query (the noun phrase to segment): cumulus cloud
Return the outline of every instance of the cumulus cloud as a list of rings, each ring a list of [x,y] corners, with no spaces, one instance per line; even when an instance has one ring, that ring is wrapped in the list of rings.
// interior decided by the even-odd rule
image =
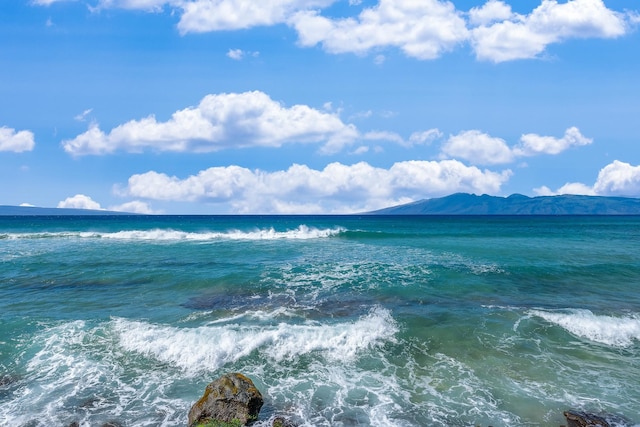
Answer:
[[[76,194],[75,196],[69,197],[64,200],[59,202],[57,206],[59,208],[86,209],[93,210],[103,210],[98,202],[96,202],[88,196],[81,194]]]
[[[300,46],[313,46],[320,44],[330,53],[356,53],[363,54],[375,48],[398,47],[408,56],[420,59],[433,59],[439,57],[443,52],[450,51],[468,38],[468,31],[461,12],[457,11],[451,2],[436,0],[425,0],[418,2],[411,0],[381,0],[376,6],[363,10],[357,18],[332,19],[320,15],[319,11],[311,10],[301,11],[292,16],[289,22],[298,32]]]
[[[504,0],[491,0],[466,12],[456,9],[453,2],[445,0],[380,0],[373,6],[364,8],[358,16],[330,17],[322,15],[323,10],[334,4],[338,0],[274,0],[259,2],[247,0],[98,0],[95,10],[113,8],[159,12],[169,8],[179,16],[178,29],[182,34],[245,29],[260,26],[286,24],[298,31],[298,44],[308,47],[320,44],[327,52],[364,54],[372,50],[394,47],[401,49],[407,56],[423,60],[435,59],[459,46],[471,44],[478,59],[497,62],[540,57],[549,45],[577,38],[614,38],[624,35],[640,22],[640,15],[635,11],[618,12],[607,8],[602,0],[571,0],[561,3],[556,0],[544,0],[528,14],[515,13]],[[33,0],[34,4],[47,6],[57,2],[73,0]],[[386,57],[378,52],[374,59],[375,64],[382,64]],[[239,51],[231,50],[228,54],[238,60]],[[361,0],[349,0],[351,6],[361,5]]]
[[[151,206],[146,202],[135,200],[123,204],[109,207],[109,210],[119,212],[124,212],[140,214],[145,214],[149,215],[161,213],[151,208]]]
[[[445,158],[452,157],[461,158],[469,161],[474,164],[489,165],[509,163],[520,157],[533,156],[541,154],[556,155],[574,146],[584,146],[592,143],[592,139],[584,137],[577,127],[571,127],[566,130],[564,136],[559,138],[534,134],[525,134],[521,136],[519,144],[514,147],[509,147],[505,140],[487,134],[477,130],[464,131],[455,136],[451,136],[443,145],[441,149],[441,157]]]
[[[556,138],[548,136],[540,136],[536,134],[528,134],[522,135],[520,142],[520,146],[516,147],[514,151],[517,155],[524,156],[530,156],[540,154],[550,154],[554,155],[574,146],[582,146],[591,144],[593,140],[582,135],[577,127],[569,127],[562,138]]]
[[[101,207],[100,203],[96,202],[90,197],[83,194],[77,194],[64,200],[59,202],[57,206],[59,208],[98,210],[108,210]],[[135,200],[118,205],[108,207],[109,211],[125,212],[141,214],[157,214],[158,212],[153,210],[147,202]]]
[[[472,9],[470,13],[470,21],[478,26],[471,30],[470,40],[478,59],[499,62],[520,59],[534,58],[543,53],[548,45],[576,38],[615,38],[627,33],[631,20],[630,15],[608,9],[602,0],[570,0],[564,3],[559,3],[555,0],[543,0],[541,4],[528,15],[512,13],[509,5],[499,0],[491,0],[482,7]]]
[[[554,191],[545,186],[533,190],[540,195],[575,194],[608,196],[640,197],[640,166],[634,166],[625,162],[615,160],[600,170],[596,182],[591,186],[583,183],[575,182],[566,184]]]
[[[229,204],[235,213],[343,213],[367,211],[427,197],[438,196],[460,191],[476,193],[497,193],[511,175],[511,171],[494,172],[467,165],[455,160],[439,161],[406,161],[393,164],[389,169],[376,168],[365,162],[348,165],[333,162],[321,170],[315,170],[303,165],[296,164],[285,170],[270,172],[248,169],[237,166],[213,167],[183,179],[152,171],[131,176],[125,189],[121,190],[122,195],[154,200],[220,203]]]
[[[323,150],[328,153],[337,151],[356,140],[358,132],[354,125],[343,123],[337,115],[320,111],[305,105],[284,106],[260,91],[211,95],[204,97],[198,106],[176,111],[167,122],[157,121],[154,115],[138,120],[132,120],[113,129],[108,133],[101,130],[97,124],[92,123],[87,131],[70,140],[63,141],[64,150],[72,155],[107,154],[117,151],[140,152],[147,150],[182,152],[210,152],[233,147],[278,147],[290,143],[324,143]]]
[[[509,19],[513,16],[511,6],[500,0],[490,0],[481,6],[472,8],[469,12],[469,22],[473,25],[488,25],[492,23]]]
[[[640,166],[633,166],[630,164],[616,160],[603,168],[599,173],[597,180],[593,188],[597,194],[628,196],[632,195],[636,196],[640,195]]]
[[[35,144],[34,136],[33,132],[25,130],[21,131],[16,131],[15,129],[6,127],[0,127],[0,151],[18,152],[31,151],[35,148]]]
[[[451,136],[441,149],[443,156],[461,158],[472,162],[476,164],[500,164],[512,162],[515,156],[510,148],[503,139],[494,137],[476,130],[464,131],[455,136]]]

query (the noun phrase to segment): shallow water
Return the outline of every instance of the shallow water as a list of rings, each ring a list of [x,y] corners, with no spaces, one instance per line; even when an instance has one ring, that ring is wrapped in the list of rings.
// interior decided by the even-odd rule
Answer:
[[[184,426],[189,408],[212,379],[226,372],[240,371],[251,377],[266,398],[258,427],[279,413],[308,426],[556,426],[564,423],[563,410],[572,409],[623,416],[627,426],[640,424],[640,217],[370,217],[308,216],[276,217],[140,217],[0,217],[0,426],[98,425],[111,419],[130,426]]]

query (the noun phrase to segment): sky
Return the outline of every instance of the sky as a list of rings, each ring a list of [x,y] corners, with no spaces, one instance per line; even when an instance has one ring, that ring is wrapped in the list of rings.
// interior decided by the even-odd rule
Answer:
[[[153,0],[1,0],[0,9],[0,205],[102,209],[155,214],[333,214],[356,213],[460,192],[501,196],[517,193],[532,196],[567,194],[640,197],[640,5],[628,0]]]

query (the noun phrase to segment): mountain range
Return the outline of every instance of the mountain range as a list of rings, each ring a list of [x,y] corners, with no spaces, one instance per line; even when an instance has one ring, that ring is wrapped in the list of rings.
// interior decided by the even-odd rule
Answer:
[[[640,215],[640,198],[595,196],[567,195],[528,197],[520,194],[516,194],[506,197],[457,193],[445,197],[428,199],[382,209],[366,213],[373,215]],[[17,206],[0,206],[0,216],[10,216],[39,215],[43,216],[72,215],[136,215],[131,213],[97,210],[56,208],[48,208]]]
[[[544,196],[532,197],[516,194],[506,197],[457,193],[446,197],[423,200],[370,212],[370,214],[381,215],[640,215],[640,199],[636,198],[572,195]]]

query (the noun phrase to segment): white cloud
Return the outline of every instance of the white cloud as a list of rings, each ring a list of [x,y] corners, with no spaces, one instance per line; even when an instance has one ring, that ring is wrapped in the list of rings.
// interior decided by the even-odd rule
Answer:
[[[434,140],[442,136],[441,132],[437,129],[429,129],[431,130],[415,132],[411,134],[408,140],[406,140],[401,136],[395,132],[383,131],[371,131],[362,135],[363,140],[378,141],[389,141],[405,147],[411,147],[415,145],[428,145]]]
[[[0,127],[0,152],[3,151],[17,152],[32,151],[35,146],[34,136],[33,132],[25,130],[16,132],[16,129],[5,127]]]
[[[469,20],[472,25],[486,25],[491,24],[497,21],[503,21],[509,19],[513,16],[511,6],[506,4],[500,0],[490,0],[482,6],[472,8],[469,13]]]
[[[568,183],[564,185],[555,191],[546,186],[539,187],[534,189],[534,192],[539,196],[571,195],[591,195],[589,196],[597,195],[593,189],[593,188],[586,185],[582,183],[575,182],[573,183]]]
[[[181,4],[183,0],[99,0],[97,8],[98,9],[118,8],[132,10],[141,10],[151,12],[159,12],[163,10],[166,5],[172,5],[176,6]]]
[[[476,130],[469,130],[450,137],[446,143],[442,146],[441,151],[444,156],[460,158],[470,161],[475,164],[487,165],[508,163],[514,161],[514,154],[503,139],[494,137]]]
[[[86,120],[88,116],[93,110],[92,108],[84,110],[82,113],[81,113],[75,116],[74,119],[74,120],[82,122],[86,121]]]
[[[249,0],[195,0],[193,1],[184,1],[180,3],[183,13],[178,26],[181,33],[197,33],[213,31],[243,29],[258,26],[266,26],[284,23],[296,11],[327,7],[337,0],[283,0],[257,1]]]
[[[60,3],[64,2],[77,1],[75,0],[32,0],[32,3],[36,5],[45,6],[49,6],[55,3]]]
[[[322,112],[305,105],[284,106],[260,91],[211,95],[205,96],[197,107],[189,107],[175,112],[167,122],[160,122],[152,115],[140,120],[132,120],[113,129],[108,133],[103,132],[97,124],[92,124],[86,132],[70,140],[63,141],[64,150],[73,155],[105,154],[117,151],[140,152],[147,150],[183,152],[210,152],[232,147],[278,147],[290,143],[324,143],[323,152],[337,152],[345,145],[352,143],[359,136],[355,126],[343,123],[337,115]]]
[[[491,1],[481,8],[471,10],[471,23],[482,24],[471,32],[471,42],[478,59],[500,62],[518,59],[535,58],[543,52],[549,44],[556,43],[575,38],[613,38],[625,35],[631,18],[627,15],[608,9],[602,0],[570,0],[564,3],[559,3],[555,0],[543,0],[541,4],[528,15],[513,14],[507,16],[507,5],[500,1]],[[493,22],[500,18],[506,19],[499,22]]]
[[[252,51],[244,51],[240,49],[229,49],[229,50],[226,55],[228,57],[237,61],[239,61],[245,58],[246,57],[254,57],[254,58],[259,56],[259,52],[255,51],[251,52]]]
[[[520,142],[520,146],[514,149],[515,153],[520,156],[530,156],[540,154],[550,154],[554,155],[574,146],[582,146],[591,144],[594,140],[584,137],[576,127],[571,127],[566,130],[563,138],[556,138],[548,136],[540,136],[536,134],[528,134],[522,135]]]
[[[88,196],[81,194],[74,195],[76,196],[69,197],[62,201],[58,203],[57,207],[60,208],[84,209],[97,210],[103,210],[100,205],[100,204],[94,201]]]
[[[399,48],[408,56],[420,59],[433,59],[461,44],[469,37],[466,24],[461,14],[452,3],[438,0],[380,0],[377,6],[363,10],[357,18],[333,19],[321,16],[318,11],[307,10],[296,13],[289,22],[298,32],[300,46],[313,46],[320,44],[330,53],[366,53],[372,49],[395,46]]]
[[[367,146],[360,146],[351,153],[351,154],[356,155],[361,155],[366,153],[369,152],[370,148]]]
[[[579,182],[567,183],[554,192],[546,186],[541,187],[533,190],[540,195],[575,194],[590,195],[640,197],[640,166],[634,166],[628,163],[615,160],[600,170],[595,184],[591,186]]]
[[[459,46],[471,44],[478,59],[498,62],[539,57],[549,45],[577,38],[615,38],[623,35],[640,22],[640,14],[635,11],[618,12],[606,7],[603,0],[570,0],[560,3],[556,0],[544,0],[529,14],[514,13],[509,4],[501,0],[488,0],[484,5],[472,8],[469,12],[458,11],[452,1],[443,0],[379,0],[376,5],[363,9],[358,16],[338,18],[322,16],[321,11],[338,0],[273,0],[258,2],[250,0],[98,0],[97,6],[89,9],[96,10],[112,8],[160,12],[168,8],[180,16],[177,27],[182,34],[245,29],[258,26],[289,25],[297,31],[301,47],[321,44],[327,52],[363,54],[375,49],[398,47],[408,56],[423,60],[435,59]],[[33,4],[47,6],[54,3],[73,0],[32,0]],[[380,66],[386,58],[378,52],[373,61]],[[361,0],[348,0],[351,6],[361,5]],[[233,50],[228,53],[237,57],[240,52]]]
[[[630,164],[616,160],[606,166],[599,172],[597,180],[593,188],[597,194],[606,195],[633,196],[640,196],[640,166],[633,166]]]
[[[227,56],[232,59],[236,60],[240,60],[243,58],[244,54],[244,52],[240,49],[231,49],[227,52]]]
[[[314,170],[304,165],[294,165],[286,170],[271,172],[251,170],[237,166],[213,167],[184,179],[153,171],[131,176],[122,195],[155,200],[221,203],[230,205],[233,213],[343,213],[367,211],[422,198],[443,195],[460,191],[478,193],[497,193],[511,175],[511,171],[495,172],[468,166],[456,160],[439,161],[409,161],[396,163],[388,169],[376,168],[365,162],[349,165],[331,163],[322,170]]]
[[[451,136],[441,149],[441,157],[446,158],[453,157],[465,159],[474,164],[488,165],[509,163],[520,157],[531,156],[542,154],[556,155],[574,146],[584,146],[592,143],[592,139],[584,137],[576,127],[571,127],[566,130],[562,139],[549,136],[542,136],[535,134],[525,134],[521,136],[519,144],[515,147],[509,147],[503,139],[494,137],[477,130],[464,131],[455,136]]]
[[[148,214],[148,215],[161,213],[152,209],[148,203],[140,201],[135,200],[120,205],[108,207],[110,211],[125,212],[140,214]]]
[[[410,145],[428,145],[435,140],[442,137],[442,133],[436,128],[425,131],[414,132],[410,136],[409,141]]]

